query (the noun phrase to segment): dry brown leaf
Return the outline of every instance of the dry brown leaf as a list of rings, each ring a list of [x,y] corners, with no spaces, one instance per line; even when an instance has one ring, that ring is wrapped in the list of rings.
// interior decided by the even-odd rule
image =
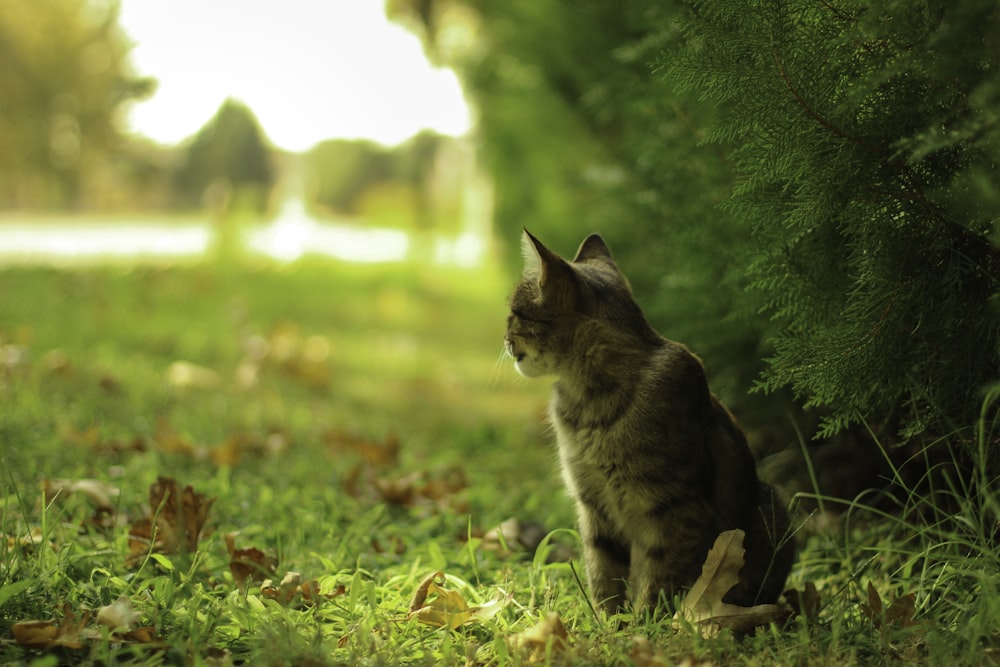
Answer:
[[[907,628],[921,625],[921,623],[912,619],[915,613],[915,594],[907,594],[895,598],[886,606],[873,584],[869,582],[867,588],[868,603],[861,603],[862,615],[871,623],[874,628],[884,632],[894,626],[898,628]]]
[[[668,660],[662,650],[648,641],[645,637],[637,636],[632,639],[633,644],[628,655],[635,667],[674,667],[673,661]]]
[[[84,430],[80,430],[72,426],[62,426],[59,430],[60,436],[65,442],[74,445],[97,448],[101,439],[100,429],[96,426],[92,426]]]
[[[634,667],[713,667],[713,663],[709,660],[699,660],[691,656],[685,657],[680,663],[668,658],[660,647],[656,646],[640,635],[632,638],[633,644],[629,654]]]
[[[254,547],[236,549],[235,542],[236,532],[229,532],[224,537],[230,559],[229,568],[239,589],[244,592],[249,581],[254,580],[263,580],[274,576],[277,563],[276,559],[269,556],[262,551]]]
[[[315,580],[310,580],[303,582],[299,572],[289,571],[277,586],[269,578],[261,584],[261,595],[266,598],[274,600],[284,606],[291,606],[293,602],[308,606],[313,606],[323,601],[335,598],[346,593],[345,585],[340,585],[333,591],[329,593],[321,593],[319,583]]]
[[[569,634],[557,613],[549,613],[546,617],[524,632],[518,633],[508,638],[511,645],[521,649],[527,653],[526,658],[529,663],[546,661],[550,657],[564,652],[568,647]]]
[[[75,650],[84,649],[83,638],[83,631],[90,619],[91,614],[87,613],[83,614],[80,619],[76,619],[72,610],[67,603],[63,608],[63,619],[57,626],[54,621],[26,621],[12,624],[11,631],[15,640],[21,645],[33,648],[49,648],[58,647]]]
[[[127,563],[134,564],[144,559],[150,548],[155,553],[170,554],[181,552],[194,553],[197,549],[200,536],[215,498],[207,498],[204,494],[196,493],[190,485],[180,488],[175,479],[161,476],[150,488],[149,494],[150,516],[134,523],[129,534],[129,554],[126,559]]]
[[[160,418],[157,423],[156,433],[152,439],[157,449],[165,453],[194,455],[196,448],[189,439],[178,432],[166,418]]]
[[[422,471],[416,471],[399,478],[382,477],[375,480],[374,484],[383,501],[392,504],[410,507],[421,505],[430,505],[439,508],[451,508],[457,511],[464,511],[466,507],[465,501],[458,496],[467,486],[467,479],[464,471],[459,468],[451,468],[438,475],[433,477]]]
[[[470,606],[459,592],[445,587],[446,579],[444,572],[438,571],[426,576],[420,583],[413,596],[409,607],[408,618],[416,618],[419,622],[434,626],[455,629],[473,620],[486,620],[491,618],[505,606],[507,599],[499,597],[484,604]]]
[[[338,455],[345,452],[357,455],[370,465],[380,468],[389,468],[397,465],[401,447],[400,438],[392,431],[381,441],[340,430],[331,430],[324,435],[324,440],[331,453]]]
[[[895,598],[890,604],[885,615],[885,622],[890,625],[894,624],[904,628],[918,624],[912,620],[915,613],[915,594],[911,593]]]
[[[722,627],[738,632],[746,632],[760,625],[764,625],[779,619],[785,615],[785,610],[778,605],[766,604],[744,607],[723,602],[723,598],[739,581],[739,572],[744,565],[743,530],[736,529],[720,533],[706,558],[701,574],[682,601],[674,617],[676,625],[680,621],[696,625],[702,634],[708,636],[715,635]]]
[[[423,472],[417,471],[400,478],[379,478],[375,480],[375,486],[384,501],[390,504],[410,507],[415,504],[419,495],[419,488],[424,476]]]
[[[804,585],[804,590],[800,591],[793,589],[785,590],[784,595],[795,615],[802,615],[810,622],[816,621],[821,607],[821,598],[816,588],[815,584],[811,581],[806,581]]]

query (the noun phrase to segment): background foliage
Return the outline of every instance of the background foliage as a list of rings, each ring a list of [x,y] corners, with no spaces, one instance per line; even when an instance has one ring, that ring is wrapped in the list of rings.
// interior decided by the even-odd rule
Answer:
[[[422,26],[432,51],[460,68],[479,108],[483,144],[497,183],[498,223],[502,237],[513,240],[525,225],[568,255],[585,233],[598,228],[607,236],[654,322],[668,335],[689,343],[704,356],[717,385],[736,400],[761,377],[767,391],[788,390],[823,418],[819,433],[826,436],[863,421],[885,438],[949,433],[973,422],[985,385],[997,376],[997,255],[994,236],[998,219],[997,166],[998,10],[989,0],[949,2],[810,2],[797,0],[603,3],[446,1],[390,4],[396,17]],[[461,51],[450,47],[457,26],[476,34],[475,45]],[[772,420],[781,399],[756,414]],[[769,357],[763,369],[754,360]]]
[[[0,2],[0,198],[16,206],[73,206],[98,204],[91,191],[94,182],[122,168],[111,154],[124,139],[116,123],[124,102],[150,94],[154,82],[134,76],[126,62],[130,46],[117,24],[117,3],[95,4],[86,0],[49,0],[41,3]]]

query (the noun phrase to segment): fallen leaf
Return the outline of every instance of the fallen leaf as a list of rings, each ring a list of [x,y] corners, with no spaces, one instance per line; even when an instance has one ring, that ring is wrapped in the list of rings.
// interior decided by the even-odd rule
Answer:
[[[237,549],[235,545],[236,532],[229,532],[224,537],[230,559],[229,568],[239,589],[245,592],[248,582],[254,579],[264,580],[274,576],[277,563],[275,559],[267,555],[259,549],[253,547]]]
[[[713,663],[709,660],[698,660],[690,656],[686,657],[680,662],[668,659],[662,649],[648,641],[645,637],[636,636],[632,638],[633,644],[629,654],[634,667],[713,667]]]
[[[772,604],[764,604],[751,607],[744,607],[723,602],[723,596],[739,582],[739,572],[744,565],[743,530],[735,529],[721,533],[708,553],[700,575],[682,601],[674,617],[675,626],[679,625],[678,620],[697,625],[701,633],[706,636],[717,634],[720,628],[727,628],[737,632],[746,632],[760,625],[765,625],[783,617],[786,612],[782,607]]]
[[[253,363],[270,362],[282,370],[289,376],[310,388],[321,389],[328,386],[332,375],[329,359],[331,348],[329,340],[323,336],[315,335],[304,337],[296,323],[283,323],[277,327],[263,344],[255,338],[252,346],[248,344],[247,360]]]
[[[113,512],[116,506],[116,500],[120,494],[120,489],[109,484],[95,479],[81,479],[77,480],[63,479],[48,479],[43,482],[43,488],[47,502],[51,502],[58,497],[79,493],[92,501],[98,509]]]
[[[915,613],[915,594],[911,593],[895,598],[890,604],[885,615],[885,620],[886,624],[894,624],[904,628],[918,624],[912,620]]]
[[[324,435],[324,441],[331,452],[337,454],[345,452],[359,456],[365,461],[373,466],[380,468],[389,468],[397,465],[401,447],[400,438],[392,431],[381,441],[340,430],[331,430]]]
[[[171,554],[180,552],[193,553],[197,551],[200,536],[215,498],[207,498],[204,494],[196,493],[190,485],[181,488],[173,478],[161,476],[149,489],[149,516],[135,522],[129,532],[129,554],[126,559],[127,564],[134,564],[144,559],[148,552]]]
[[[434,626],[455,629],[473,620],[487,620],[497,614],[507,603],[507,599],[501,596],[481,605],[468,605],[461,593],[443,586],[447,580],[444,572],[438,571],[428,575],[420,582],[411,600],[407,618],[416,618],[419,622]]]
[[[550,613],[536,624],[527,630],[509,637],[510,644],[527,652],[526,660],[530,663],[547,661],[550,657],[561,653],[568,648],[568,633],[558,614]]]
[[[107,627],[117,633],[129,633],[142,617],[134,608],[131,600],[123,595],[110,605],[99,608],[96,618],[98,623]]]
[[[804,591],[799,591],[794,589],[786,590],[784,595],[795,615],[802,615],[810,622],[816,621],[821,607],[821,599],[813,581],[806,581],[804,585]]]
[[[516,518],[509,518],[483,535],[481,545],[484,550],[495,553],[503,559],[515,552],[526,552],[533,555],[546,536],[547,532],[541,524],[528,521],[521,521]]]
[[[6,549],[11,552],[17,550],[21,550],[26,553],[32,552],[36,546],[42,543],[43,539],[43,533],[41,528],[35,527],[27,534],[23,536],[19,536],[4,534],[0,534],[0,537],[4,538],[6,545]]]
[[[891,627],[904,628],[918,626],[922,623],[912,620],[915,613],[915,594],[907,594],[895,598],[886,606],[873,584],[869,582],[867,588],[867,594],[868,602],[861,604],[862,615],[870,622],[875,629],[885,632]]]
[[[164,645],[163,639],[156,635],[155,628],[151,626],[146,627],[141,627],[122,633],[116,633],[116,637],[123,639],[130,642],[141,644],[147,644]]]
[[[645,638],[640,636],[632,637],[633,643],[629,653],[629,657],[635,667],[674,667],[674,662],[668,660],[662,650],[651,643]]]
[[[186,437],[177,432],[167,419],[161,417],[157,423],[156,433],[152,439],[158,450],[167,453],[173,453],[191,455],[195,454],[195,448],[192,442]]]
[[[49,648],[58,647],[75,650],[84,649],[82,632],[90,619],[90,614],[83,614],[80,619],[76,619],[71,608],[66,604],[63,608],[63,619],[57,626],[54,621],[27,621],[15,623],[11,626],[11,631],[16,641],[21,645],[33,648]]]
[[[412,507],[427,505],[441,509],[451,508],[457,511],[465,511],[466,505],[459,495],[467,486],[467,479],[464,471],[459,468],[451,468],[435,476],[431,476],[422,471],[416,471],[399,478],[383,477],[375,479],[374,485],[383,501],[391,504]]]
[[[331,592],[322,594],[317,580],[308,580],[303,582],[299,572],[289,571],[283,578],[279,584],[275,585],[272,580],[268,579],[263,582],[260,590],[263,597],[274,600],[284,606],[291,606],[295,601],[307,606],[313,606],[323,601],[335,598],[346,593],[345,585],[339,585]]]

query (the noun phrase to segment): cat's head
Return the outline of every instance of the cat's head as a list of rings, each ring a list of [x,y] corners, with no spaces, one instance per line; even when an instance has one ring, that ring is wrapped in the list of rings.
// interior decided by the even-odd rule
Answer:
[[[550,250],[525,229],[522,239],[522,248],[525,260],[524,272],[510,299],[505,340],[505,349],[515,361],[516,369],[526,377],[565,374],[588,348],[598,343],[606,345],[613,341],[627,344],[628,339],[649,340],[656,337],[632,296],[628,281],[617,266],[607,245],[599,234],[592,234],[583,241],[572,261],[566,260]]]

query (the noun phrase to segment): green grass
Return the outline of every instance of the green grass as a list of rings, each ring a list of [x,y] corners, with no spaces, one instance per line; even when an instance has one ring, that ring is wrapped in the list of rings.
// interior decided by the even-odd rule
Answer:
[[[953,481],[932,503],[914,491],[889,510],[872,511],[862,497],[822,529],[811,524],[798,535],[803,551],[788,586],[816,582],[822,604],[817,617],[798,617],[740,640],[672,629],[669,618],[639,619],[623,625],[593,617],[574,574],[580,565],[546,557],[575,546],[572,508],[563,494],[542,420],[546,383],[522,381],[499,355],[509,277],[494,268],[470,271],[423,266],[363,267],[317,262],[268,269],[193,267],[79,270],[17,269],[0,274],[0,664],[91,664],[524,664],[529,658],[510,641],[550,613],[558,614],[569,632],[569,648],[550,647],[540,660],[549,664],[671,664],[684,661],[755,665],[980,664],[1000,645],[1000,580],[994,541],[998,514],[992,480]],[[196,551],[129,557],[129,528],[148,510],[149,488],[162,475],[215,499]],[[89,619],[79,648],[22,646],[12,639],[14,623],[85,616],[125,596],[156,638],[152,642],[124,641]],[[259,580],[240,591],[230,571],[225,535],[237,531],[236,548],[256,547],[275,560],[276,582],[291,570],[336,596],[316,604],[283,604],[262,594]],[[500,597],[507,603],[496,616],[451,630],[407,620],[409,602],[423,577],[440,569],[470,606]],[[535,556],[501,558],[481,544],[482,533],[512,516],[555,532]],[[46,499],[44,481],[96,479],[118,490],[111,512],[95,524],[95,501],[83,491]],[[875,625],[863,611],[869,581],[886,601],[914,593],[914,623]],[[409,503],[389,503],[377,485],[409,478],[419,479]],[[400,444],[398,459],[380,467],[363,461],[394,433]],[[197,367],[193,382],[170,381],[179,361]],[[984,423],[977,437],[984,443],[993,437]]]

